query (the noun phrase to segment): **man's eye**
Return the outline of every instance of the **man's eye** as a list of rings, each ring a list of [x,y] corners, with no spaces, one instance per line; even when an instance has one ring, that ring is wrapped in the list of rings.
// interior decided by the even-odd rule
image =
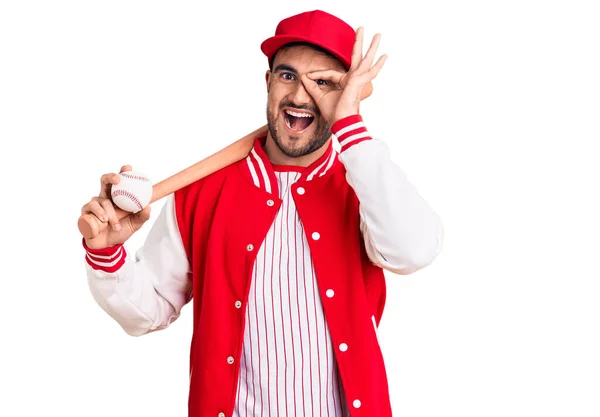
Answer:
[[[317,79],[319,80],[315,80],[316,82],[319,86],[323,86],[330,87],[332,85],[330,81],[321,79]]]
[[[289,81],[293,81],[295,78],[296,77],[292,74],[288,72],[285,72],[281,74],[281,78],[284,80]]]

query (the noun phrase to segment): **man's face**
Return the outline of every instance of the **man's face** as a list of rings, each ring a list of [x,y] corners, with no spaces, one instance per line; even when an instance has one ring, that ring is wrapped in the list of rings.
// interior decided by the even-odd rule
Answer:
[[[345,71],[343,65],[337,60],[322,53],[305,46],[296,46],[279,51],[273,63],[273,71],[267,73],[268,98],[267,113],[268,127],[274,141],[280,150],[288,157],[299,157],[309,154],[322,147],[330,137],[330,126],[322,116],[317,105],[304,87],[300,76],[309,72],[332,69],[339,71]],[[331,83],[318,80],[312,80],[308,82],[316,82],[323,91],[334,88]]]

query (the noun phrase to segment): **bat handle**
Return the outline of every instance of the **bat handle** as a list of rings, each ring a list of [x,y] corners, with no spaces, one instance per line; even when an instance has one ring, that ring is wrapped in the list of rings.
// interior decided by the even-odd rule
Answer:
[[[86,213],[88,214],[81,215],[78,221],[78,228],[82,236],[87,239],[93,239],[100,233],[108,227],[109,223],[100,221],[96,216],[90,213]],[[124,218],[131,213],[125,211],[115,206],[116,217],[120,220]]]

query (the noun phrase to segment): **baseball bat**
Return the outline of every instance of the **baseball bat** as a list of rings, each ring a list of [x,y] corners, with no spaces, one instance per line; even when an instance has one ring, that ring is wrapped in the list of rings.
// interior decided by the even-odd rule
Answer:
[[[153,185],[152,190],[152,197],[149,205],[184,187],[217,171],[241,160],[247,156],[251,150],[257,137],[266,135],[268,128],[266,124],[256,130],[206,158],[167,178]],[[106,228],[109,223],[100,221],[96,216],[89,213],[80,216],[78,222],[78,228],[82,236],[87,239],[91,239]],[[373,89],[371,82],[363,90],[361,97],[361,101],[370,96]],[[116,214],[119,220],[122,219],[131,213],[115,207]]]

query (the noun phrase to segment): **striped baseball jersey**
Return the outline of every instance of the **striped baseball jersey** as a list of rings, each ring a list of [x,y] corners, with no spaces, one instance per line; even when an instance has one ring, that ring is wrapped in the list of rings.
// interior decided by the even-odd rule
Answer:
[[[284,201],[256,257],[246,314],[246,323],[240,367],[237,398],[234,416],[239,417],[266,415],[277,416],[349,416],[339,378],[337,366],[318,290],[312,259],[303,227],[290,194],[290,186],[297,181],[302,174],[303,168],[274,166],[280,198]]]

